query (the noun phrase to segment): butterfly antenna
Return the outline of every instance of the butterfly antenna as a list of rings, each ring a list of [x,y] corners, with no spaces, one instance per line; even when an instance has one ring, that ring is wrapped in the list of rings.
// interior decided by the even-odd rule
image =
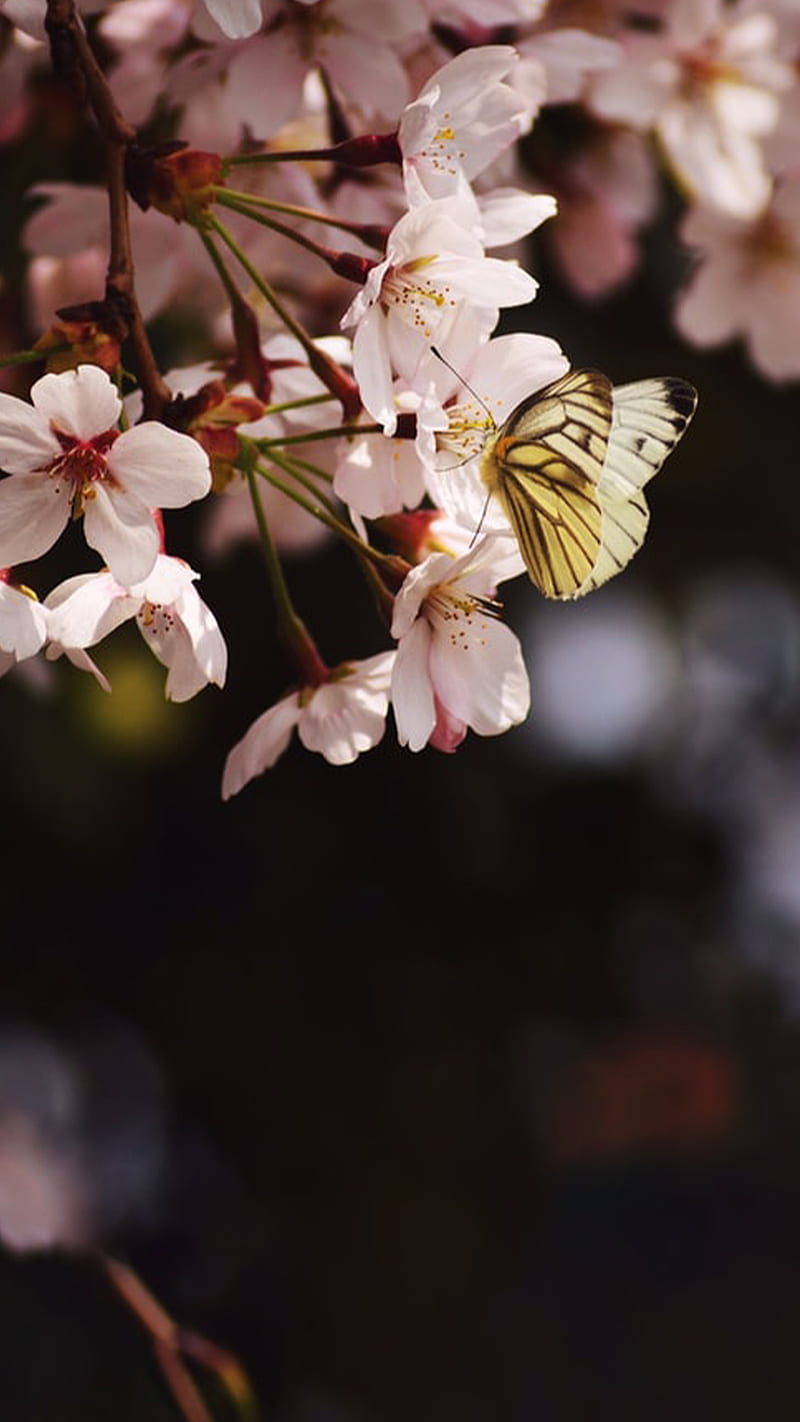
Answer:
[[[479,520],[474,532],[470,540],[469,546],[470,550],[475,544],[479,536],[485,519],[489,504],[491,494],[487,494]]]
[[[430,349],[435,356],[446,366],[472,396],[485,412],[493,430],[495,427],[495,421],[490,409],[484,400],[447,358],[441,353],[437,347],[432,345]]]

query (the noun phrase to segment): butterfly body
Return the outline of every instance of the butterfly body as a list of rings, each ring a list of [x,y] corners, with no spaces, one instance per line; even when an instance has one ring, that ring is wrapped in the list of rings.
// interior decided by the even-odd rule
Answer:
[[[524,400],[485,442],[479,470],[486,489],[498,499],[516,536],[530,579],[549,598],[571,598],[594,589],[623,568],[641,545],[650,517],[642,490],[684,432],[695,409],[697,394],[687,382],[674,378],[657,378],[615,388],[606,376],[596,371],[577,369]]]

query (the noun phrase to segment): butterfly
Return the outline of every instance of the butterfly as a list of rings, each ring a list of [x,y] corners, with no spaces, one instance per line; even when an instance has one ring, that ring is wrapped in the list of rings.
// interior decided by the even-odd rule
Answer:
[[[694,413],[698,394],[688,382],[678,378],[653,378],[614,388],[607,376],[593,370],[572,371],[527,398],[487,438],[480,461],[481,479],[489,492],[497,497],[514,531],[531,581],[549,598],[573,598],[589,592],[622,570],[643,543],[650,515],[642,491],[684,433]]]

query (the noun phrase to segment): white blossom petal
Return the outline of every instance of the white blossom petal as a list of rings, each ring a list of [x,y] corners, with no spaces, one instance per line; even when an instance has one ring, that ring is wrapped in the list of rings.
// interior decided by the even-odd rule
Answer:
[[[45,422],[80,440],[88,440],[116,426],[122,407],[116,388],[107,373],[98,366],[83,363],[77,369],[54,374],[46,374],[33,384],[30,394],[33,405]]]
[[[149,509],[136,495],[120,489],[111,490],[99,483],[92,488],[93,497],[86,499],[84,509],[84,531],[87,543],[99,552],[119,583],[128,588],[146,578],[154,566],[160,543],[159,533]]]
[[[431,628],[424,620],[418,619],[400,641],[392,675],[391,696],[399,743],[415,752],[421,750],[428,742],[436,723],[436,710],[433,685],[428,672],[428,661],[432,638]]]
[[[45,420],[27,402],[0,391],[0,468],[14,474],[23,474],[45,469],[61,453],[61,446]]]
[[[110,470],[126,489],[137,494],[149,507],[181,507],[208,494],[211,487],[211,476],[208,456],[197,441],[153,420],[135,426],[121,434],[109,451],[107,461]]]
[[[51,481],[40,473],[18,473],[0,481],[0,569],[40,557],[51,548],[65,528],[69,519],[72,491],[68,484]]]
[[[227,800],[237,793],[251,780],[273,766],[286,749],[300,716],[299,695],[294,692],[271,707],[255,720],[242,739],[229,752],[223,772],[221,793],[223,800]]]

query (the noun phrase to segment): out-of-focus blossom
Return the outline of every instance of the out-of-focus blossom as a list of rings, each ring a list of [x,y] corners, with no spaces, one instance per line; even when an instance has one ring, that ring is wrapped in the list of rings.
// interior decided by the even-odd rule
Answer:
[[[597,77],[590,86],[589,101],[594,111],[604,119],[655,132],[680,184],[690,193],[731,216],[750,219],[763,209],[769,198],[771,182],[761,143],[777,126],[782,96],[793,86],[792,68],[778,52],[778,27],[768,12],[747,13],[741,4],[724,5],[723,0],[679,0],[665,9],[658,33],[629,32],[625,60]]]

